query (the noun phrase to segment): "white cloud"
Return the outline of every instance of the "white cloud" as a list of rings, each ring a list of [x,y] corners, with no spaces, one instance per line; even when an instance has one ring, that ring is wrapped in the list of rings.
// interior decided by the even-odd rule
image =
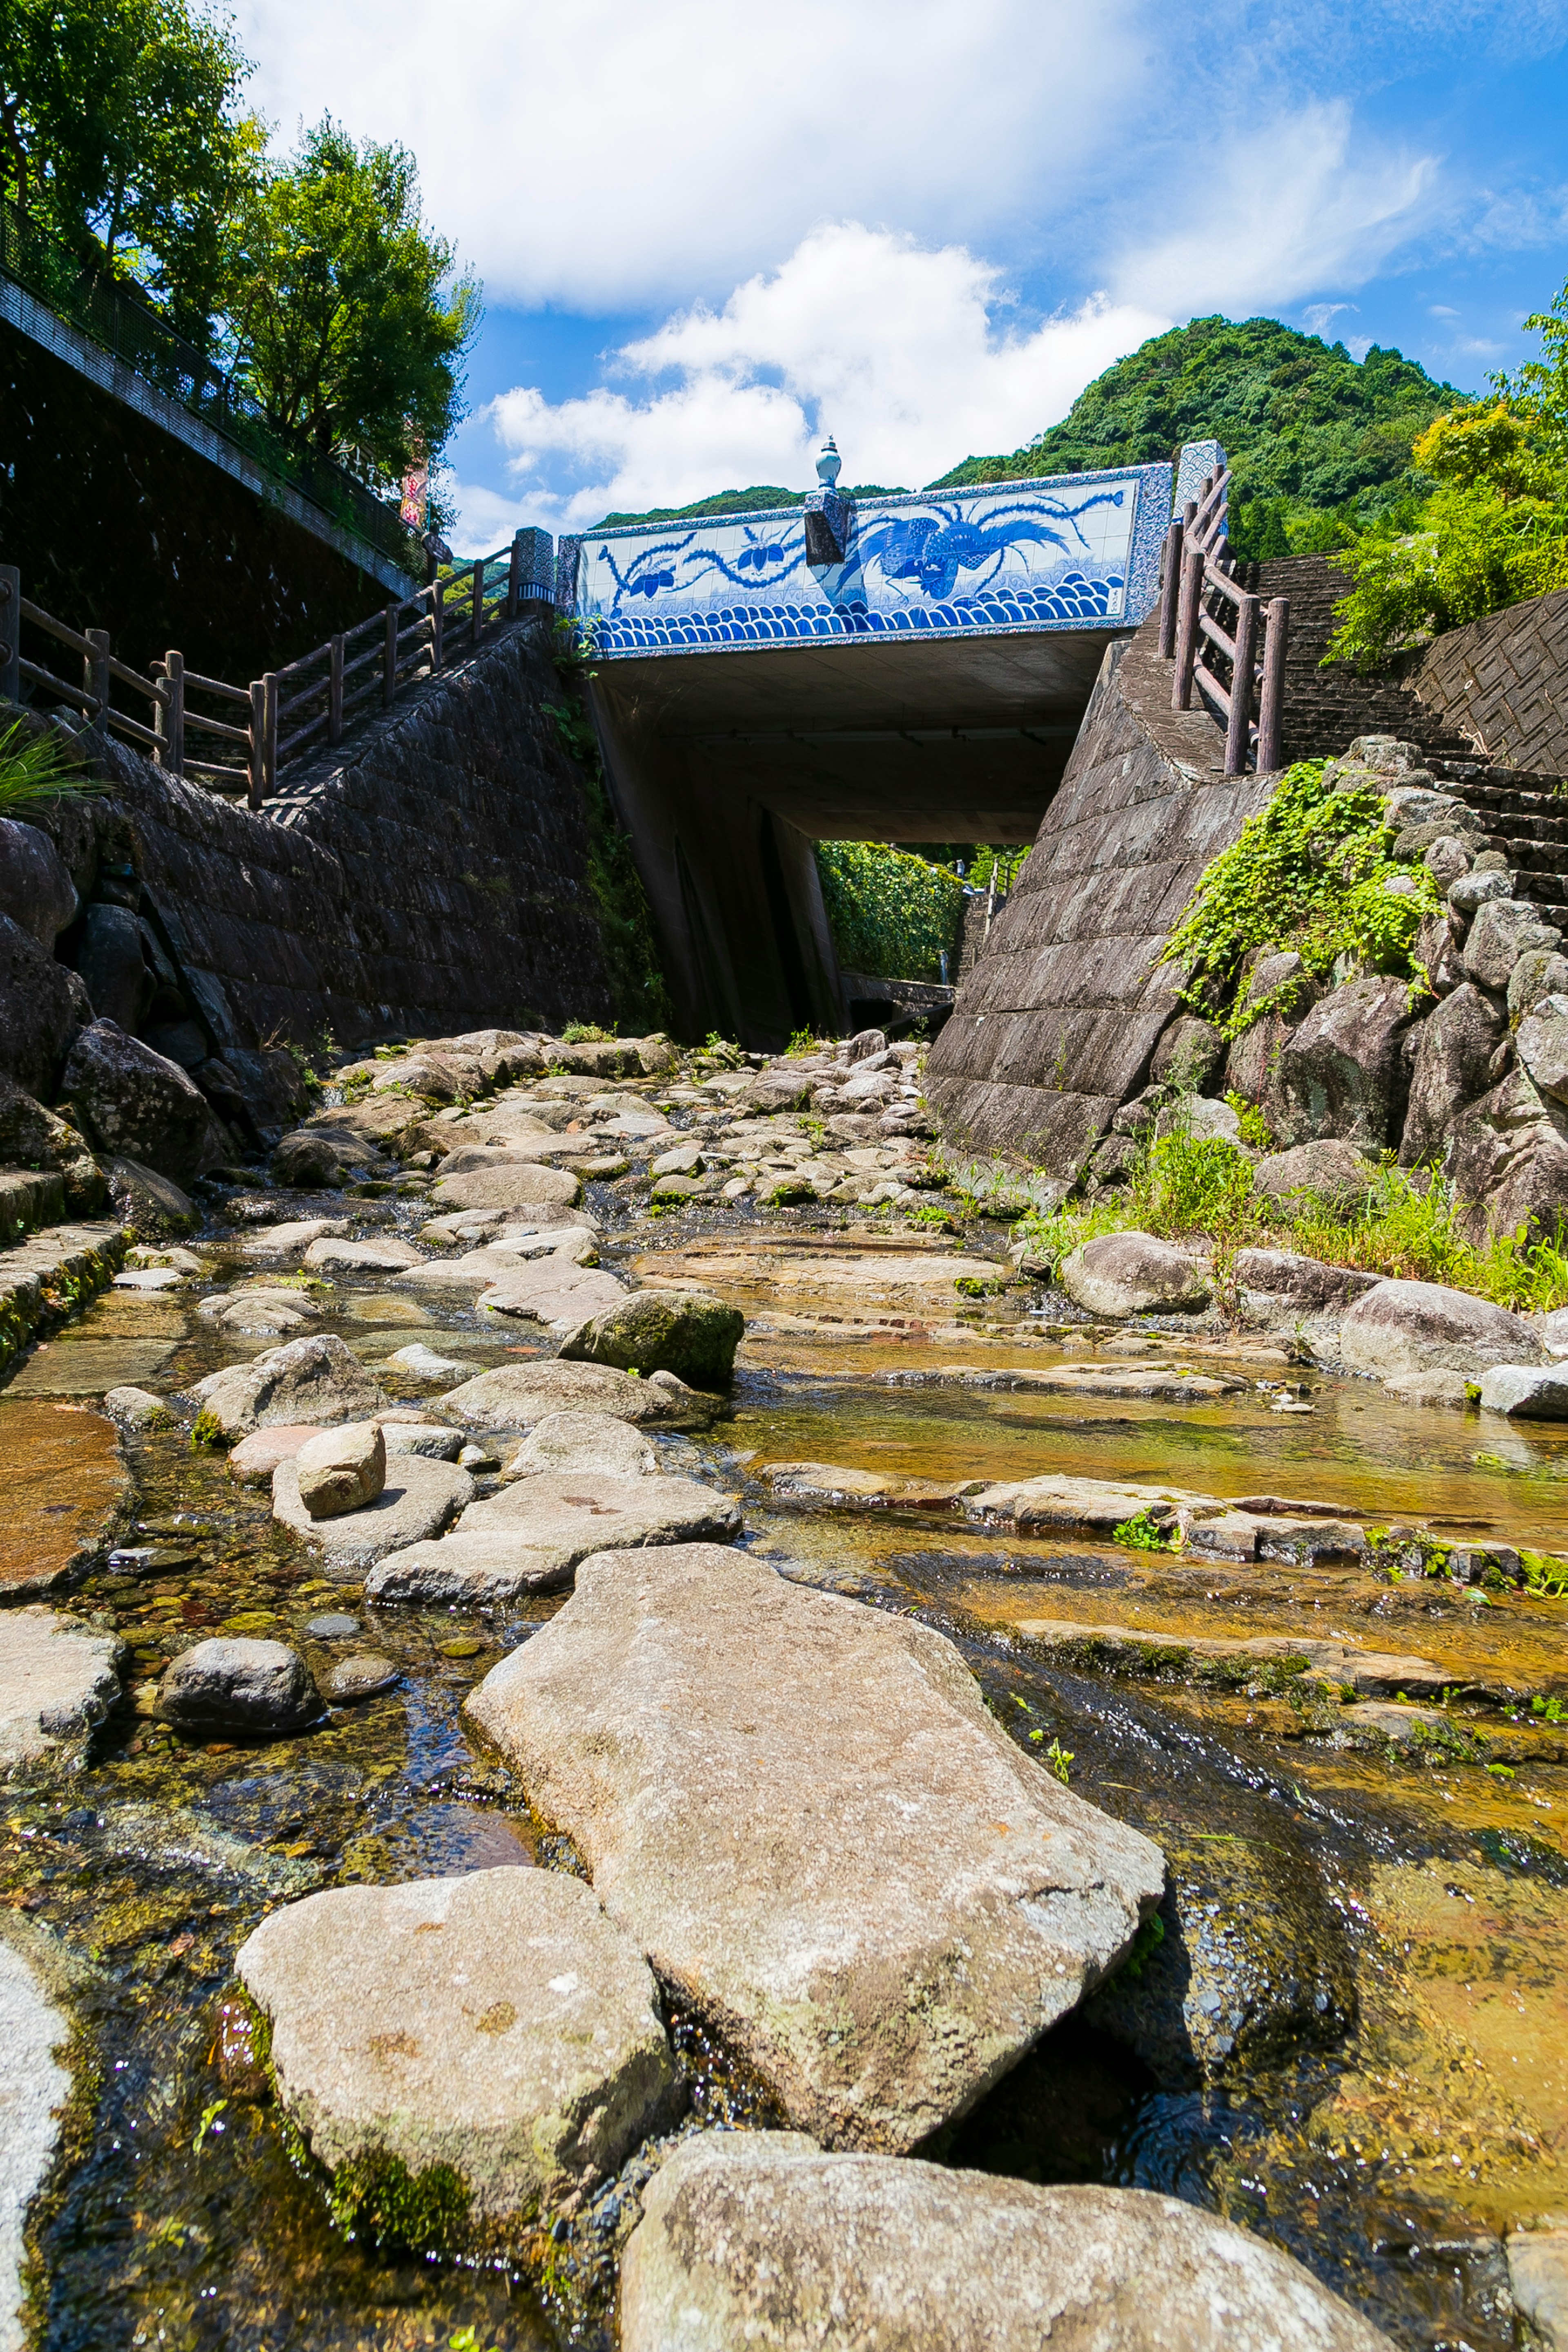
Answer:
[[[1357,306],[1352,304],[1322,302],[1308,306],[1301,314],[1303,325],[1313,334],[1323,336],[1336,317],[1347,313],[1354,314]]]
[[[286,137],[330,104],[356,135],[400,136],[418,155],[430,215],[479,268],[492,299],[613,310],[721,293],[747,271],[790,250],[821,220],[854,214],[931,237],[984,235],[1019,210],[1037,218],[1096,172],[1119,167],[1127,125],[1140,121],[1156,63],[1138,21],[1149,0],[1099,0],[1088,9],[1055,0],[772,0],[766,8],[717,8],[705,0],[468,1],[450,16],[392,10],[377,0],[239,0],[238,26],[258,68],[256,92]]]
[[[1434,217],[1439,199],[1437,158],[1384,145],[1363,156],[1348,104],[1307,104],[1231,142],[1194,178],[1186,219],[1168,235],[1131,247],[1110,278],[1120,299],[1189,312],[1222,311],[1242,317],[1260,304],[1275,310],[1327,284],[1361,286]]]
[[[515,487],[515,518],[561,530],[589,523],[606,510],[683,503],[722,488],[765,482],[804,488],[823,434],[832,430],[846,460],[845,478],[920,486],[970,454],[1010,450],[1062,415],[1086,381],[1171,321],[1167,315],[1096,296],[1074,311],[1027,327],[997,325],[1007,301],[998,271],[961,247],[929,247],[850,222],[809,236],[779,269],[746,280],[721,310],[689,309],[617,354],[614,382],[552,406],[535,388],[518,387],[492,404],[489,414]],[[496,508],[463,499],[464,546],[498,543]]]

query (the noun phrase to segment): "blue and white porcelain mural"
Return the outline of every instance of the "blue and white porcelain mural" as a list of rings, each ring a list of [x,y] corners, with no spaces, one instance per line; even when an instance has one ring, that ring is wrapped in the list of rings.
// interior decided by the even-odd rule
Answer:
[[[992,485],[972,491],[841,499],[833,486],[837,456],[831,452],[806,507],[682,524],[619,526],[583,537],[570,603],[580,621],[591,625],[597,656],[641,655],[804,640],[1075,629],[1136,625],[1149,610],[1156,593],[1161,541],[1171,514],[1172,478],[1169,465]]]

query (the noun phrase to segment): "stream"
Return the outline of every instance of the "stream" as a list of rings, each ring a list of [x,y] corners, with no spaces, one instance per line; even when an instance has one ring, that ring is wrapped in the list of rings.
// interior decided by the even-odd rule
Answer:
[[[922,1619],[956,1643],[1001,1721],[1029,1754],[1058,1757],[1074,1791],[1154,1838],[1169,1861],[1163,1941],[1061,2025],[927,2153],[1041,2182],[1095,2181],[1169,2190],[1258,2230],[1365,2310],[1401,2347],[1494,2352],[1530,2342],[1509,2295],[1505,2231],[1568,2213],[1568,1748],[1551,1703],[1568,1700],[1568,1601],[1357,1566],[1217,1565],[1086,1537],[1028,1540],[931,1510],[792,1506],[762,1475],[777,1462],[826,1463],[895,1477],[988,1479],[1062,1475],[1322,1500],[1363,1521],[1550,1550],[1564,1543],[1568,1433],[1394,1403],[1371,1384],[1292,1363],[1278,1339],[1088,1324],[1043,1286],[954,1293],[965,1263],[1005,1259],[1005,1227],[942,1234],[811,1207],[766,1214],[709,1203],[656,1220],[626,1189],[589,1187],[611,1271],[701,1281],[745,1307],[750,1323],[727,1412],[700,1437],[660,1437],[661,1462],[742,1495],[748,1546],[805,1580]],[[13,1778],[0,1810],[0,1897],[68,1990],[76,2084],[59,2158],[34,2219],[33,2327],[48,2352],[363,2352],[610,2344],[615,2251],[634,2219],[643,2154],[538,2258],[417,2261],[345,2241],[331,2221],[321,2179],[225,2048],[235,1951],[268,1908],[319,1887],[563,1860],[506,1769],[479,1749],[458,1718],[468,1691],[566,1597],[548,1594],[494,1613],[366,1607],[182,1427],[119,1439],[95,1401],[124,1381],[167,1391],[279,1342],[222,1331],[197,1312],[205,1294],[257,1276],[223,1202],[191,1244],[206,1273],[157,1297],[114,1289],[26,1358],[0,1396],[0,1559],[12,1579],[105,1538],[67,1606],[122,1635],[130,1689],[79,1774]],[[1113,1624],[1163,1637],[1310,1636],[1435,1660],[1452,1681],[1456,1739],[1407,1748],[1345,1737],[1279,1675],[1205,1681],[1054,1662],[1019,1627],[1040,1619]],[[319,1677],[353,1647],[392,1657],[400,1682],[301,1737],[249,1744],[186,1740],[152,1719],[150,1696],[168,1658],[217,1630],[293,1642]],[[551,1351],[546,1334],[360,1275],[336,1276],[311,1330],[338,1332],[368,1362],[420,1339],[479,1369]],[[1208,1402],[1041,1392],[995,1384],[999,1370],[1153,1361],[1225,1373],[1246,1384]],[[769,2101],[690,2016],[669,2019],[697,2123],[773,2122]],[[353,1214],[357,1233],[413,1238],[426,1214],[419,1192],[282,1198],[275,1215]],[[109,1542],[156,1547],[147,1573],[116,1569]],[[364,1629],[345,1642],[310,1627],[347,1608]],[[377,1373],[401,1402],[434,1392]]]

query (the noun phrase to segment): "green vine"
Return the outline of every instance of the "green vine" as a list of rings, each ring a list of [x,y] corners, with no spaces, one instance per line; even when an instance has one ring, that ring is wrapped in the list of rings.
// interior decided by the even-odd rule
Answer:
[[[816,859],[826,909],[841,964],[848,970],[889,979],[938,981],[943,952],[955,963],[964,900],[963,887],[953,873],[921,857],[876,842],[822,842],[816,845]]]

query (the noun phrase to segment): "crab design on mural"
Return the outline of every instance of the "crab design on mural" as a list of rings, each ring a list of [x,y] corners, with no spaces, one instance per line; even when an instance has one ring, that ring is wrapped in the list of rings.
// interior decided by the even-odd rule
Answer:
[[[1024,542],[1049,545],[1069,552],[1073,541],[1087,550],[1089,543],[1076,519],[1094,507],[1122,504],[1124,492],[1121,488],[1098,493],[1072,506],[1059,499],[1038,499],[998,512],[983,526],[966,519],[961,508],[938,508],[935,515],[892,521],[872,531],[858,547],[861,564],[877,562],[887,580],[914,580],[924,595],[940,603],[953,594],[959,572],[991,567],[976,588],[984,588],[998,572],[1011,550]],[[1042,511],[1069,527],[1072,537],[1040,518]]]

